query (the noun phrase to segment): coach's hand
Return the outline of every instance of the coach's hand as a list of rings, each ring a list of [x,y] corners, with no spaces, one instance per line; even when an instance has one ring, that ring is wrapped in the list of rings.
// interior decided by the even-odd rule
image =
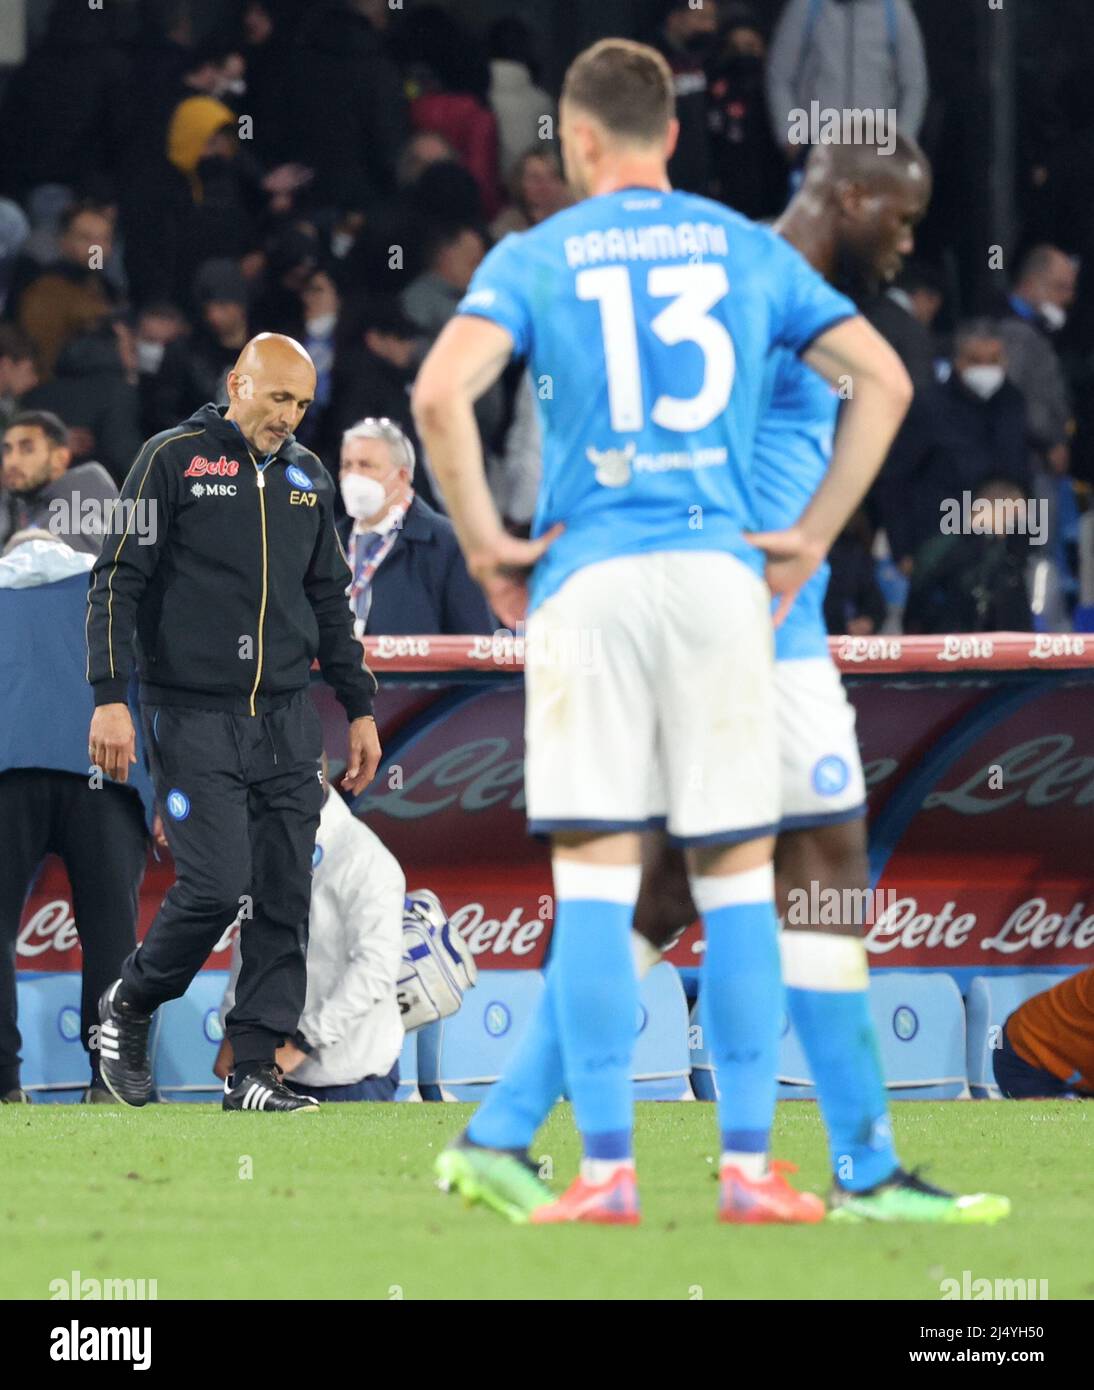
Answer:
[[[766,555],[765,578],[771,592],[779,601],[773,619],[775,628],[781,625],[800,590],[824,560],[828,548],[795,526],[782,530],[759,533],[744,533],[745,540],[762,551]]]
[[[128,706],[124,703],[112,703],[96,707],[90,726],[88,750],[91,763],[101,768],[105,774],[121,784],[127,781],[129,764],[137,762],[135,731]]]
[[[359,794],[373,779],[379,766],[382,752],[375,721],[371,715],[352,720],[349,727],[349,756],[347,770],[340,784],[343,790]]]
[[[513,629],[525,618],[527,610],[527,574],[565,529],[561,524],[557,524],[537,540],[525,540],[501,532],[489,548],[469,555],[467,565],[470,574],[482,588],[491,609],[508,628]]]

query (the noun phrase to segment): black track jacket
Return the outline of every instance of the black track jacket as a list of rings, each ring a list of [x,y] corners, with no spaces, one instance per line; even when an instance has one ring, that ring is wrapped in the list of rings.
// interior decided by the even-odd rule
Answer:
[[[88,676],[97,705],[124,701],[135,652],[143,703],[194,706],[253,716],[280,706],[307,685],[314,657],[351,720],[371,712],[375,680],[363,664],[363,649],[354,636],[346,591],[351,576],[333,524],[333,483],[317,457],[291,440],[261,461],[220,408],[209,403],[181,425],[152,437],[142,448],[124,484],[114,526],[91,573],[87,617]]]

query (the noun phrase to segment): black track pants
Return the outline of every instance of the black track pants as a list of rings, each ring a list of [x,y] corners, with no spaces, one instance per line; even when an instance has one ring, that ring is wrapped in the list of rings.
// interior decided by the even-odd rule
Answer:
[[[277,709],[253,717],[179,706],[144,706],[142,714],[157,798],[178,875],[139,949],[125,963],[122,973],[126,997],[148,1010],[183,993],[227,928],[241,915],[242,967],[226,1030],[237,1064],[271,1060],[277,1046],[296,1031],[305,1002],[307,935],[313,855],[322,802],[320,774],[323,729],[306,689]]]
[[[64,863],[72,893],[73,915],[83,954],[81,1019],[83,1046],[88,1048],[90,1027],[98,1025],[97,997],[118,976],[122,962],[135,946],[139,890],[146,864],[148,837],[143,807],[135,791],[106,781],[99,787],[90,786],[87,776],[49,769],[15,769],[0,773],[0,1092],[18,1086],[20,1039],[16,1024],[16,945],[19,921],[28,892],[46,855],[54,852]],[[32,955],[17,961],[25,969],[35,969],[38,963]]]

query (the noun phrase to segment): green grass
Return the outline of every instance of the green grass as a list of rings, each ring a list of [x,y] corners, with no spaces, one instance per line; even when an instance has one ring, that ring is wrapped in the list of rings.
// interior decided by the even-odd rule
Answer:
[[[733,1298],[939,1298],[939,1282],[948,1277],[1048,1279],[1051,1299],[1094,1297],[1089,1161],[1094,1141],[1094,1105],[1047,1103],[907,1103],[894,1106],[894,1127],[905,1164],[930,1163],[929,1175],[945,1186],[1004,1192],[1013,1199],[1013,1216],[994,1228],[879,1227],[739,1228],[715,1224],[713,1108],[703,1104],[640,1105],[636,1143],[645,1223],[638,1229],[514,1227],[435,1190],[431,1162],[471,1110],[455,1105],[327,1105],[317,1117],[224,1114],[210,1106],[154,1106],[140,1112],[116,1107],[41,1106],[0,1109],[0,1298],[47,1298],[50,1281],[78,1269],[84,1277],[157,1279],[160,1299],[181,1298]],[[780,1105],[775,1152],[799,1162],[801,1185],[824,1192],[828,1180],[822,1129],[813,1104]],[[559,1109],[540,1135],[533,1152],[551,1156],[558,1189],[573,1176],[578,1150],[568,1107]]]

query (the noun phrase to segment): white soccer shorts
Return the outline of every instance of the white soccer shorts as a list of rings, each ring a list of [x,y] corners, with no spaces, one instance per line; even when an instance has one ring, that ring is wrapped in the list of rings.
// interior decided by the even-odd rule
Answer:
[[[852,820],[865,812],[865,782],[855,728],[856,716],[834,663],[827,656],[776,662],[775,677],[781,780],[781,830],[791,830]]]
[[[576,572],[529,617],[526,634],[526,792],[530,827],[534,833],[569,830],[614,831],[664,828],[672,840],[682,845],[728,844],[774,833],[779,814],[773,647],[769,594],[762,580],[731,554],[703,551],[627,555],[591,565]]]

